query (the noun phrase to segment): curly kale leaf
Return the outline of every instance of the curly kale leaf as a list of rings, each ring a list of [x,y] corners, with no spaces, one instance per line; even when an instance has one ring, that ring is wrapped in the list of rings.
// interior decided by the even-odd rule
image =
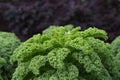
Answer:
[[[16,69],[13,75],[12,80],[24,80],[24,79],[28,73],[29,71],[29,67],[28,69],[29,62],[24,62],[26,63],[20,63]],[[19,77],[18,78],[18,76],[19,76]]]
[[[62,69],[57,70],[56,73],[53,74],[50,78],[50,80],[78,80],[79,71],[77,67],[76,66],[71,64],[67,64],[66,67],[65,67]]]
[[[55,49],[54,49],[50,52],[48,54],[48,59],[51,66],[53,66],[53,68],[60,69],[64,68],[66,64],[65,62],[64,64],[64,61],[70,52],[70,50],[66,48],[57,48]]]
[[[45,66],[46,62],[48,61],[47,56],[44,56],[39,55],[35,56],[35,57],[31,59],[31,61],[29,65],[29,69],[36,75],[38,75],[40,71],[38,70],[42,67]]]

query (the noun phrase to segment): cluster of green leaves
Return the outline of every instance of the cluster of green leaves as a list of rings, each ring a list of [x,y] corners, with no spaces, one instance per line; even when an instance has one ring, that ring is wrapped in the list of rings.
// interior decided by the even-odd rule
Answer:
[[[112,67],[112,71],[114,75],[113,74],[114,80],[120,80],[120,36],[119,36],[114,40],[113,40],[111,44],[112,48],[113,58],[113,65],[110,67]]]
[[[10,57],[15,49],[16,48],[20,45],[20,40],[14,35],[16,34],[5,32],[0,32],[0,80],[10,80],[12,76],[12,74],[14,70],[14,66],[11,65],[9,61]]]
[[[79,26],[75,28],[74,29],[72,25],[67,25],[65,26],[52,26],[45,30],[44,30],[42,34],[39,34],[35,35],[23,43],[16,49],[15,50],[10,60],[12,64],[16,62],[18,63],[18,66],[15,71],[13,75],[12,80],[119,80],[120,78],[116,77],[118,74],[114,70],[115,69],[119,69],[115,67],[114,69],[112,68],[114,65],[114,60],[113,58],[111,45],[109,43],[105,43],[102,39],[107,40],[107,33],[103,30],[102,30],[95,28],[91,28],[91,27],[86,30],[82,31],[81,30]],[[116,73],[116,74],[114,77],[114,73]]]

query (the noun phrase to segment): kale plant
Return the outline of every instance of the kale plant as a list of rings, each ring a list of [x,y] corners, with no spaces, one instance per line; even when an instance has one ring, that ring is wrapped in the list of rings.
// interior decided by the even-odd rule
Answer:
[[[112,70],[112,74],[114,78],[114,80],[120,80],[120,36],[119,36],[113,40],[111,44],[112,48],[113,58],[113,65],[111,66],[112,68],[111,72]]]
[[[112,75],[111,67],[113,58],[112,57],[112,49],[110,44],[103,41],[108,39],[107,34],[105,31],[94,27],[93,28],[91,27],[81,32],[81,28],[79,26],[75,28],[74,29],[72,25],[67,25],[65,26],[52,26],[45,30],[44,30],[42,34],[37,34],[30,38],[19,46],[14,52],[10,59],[11,63],[13,63],[17,62],[18,66],[15,71],[13,75],[12,80],[113,80]]]
[[[14,35],[16,34],[5,32],[0,32],[0,80],[10,80],[12,76],[12,74],[14,70],[14,66],[11,65],[9,61],[10,57],[15,49],[16,48],[20,45],[20,40]]]

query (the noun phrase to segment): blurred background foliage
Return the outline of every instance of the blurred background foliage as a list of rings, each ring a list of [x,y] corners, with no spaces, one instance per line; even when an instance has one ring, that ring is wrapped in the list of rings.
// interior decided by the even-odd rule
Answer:
[[[120,35],[120,1],[118,0],[5,0],[0,2],[0,31],[4,31],[13,32],[23,41],[27,39],[33,35],[34,34],[40,33],[49,26],[52,25],[63,25],[72,24],[75,26],[81,26],[83,30],[91,26],[106,30],[109,36],[109,40],[107,41],[111,42],[116,36]]]

